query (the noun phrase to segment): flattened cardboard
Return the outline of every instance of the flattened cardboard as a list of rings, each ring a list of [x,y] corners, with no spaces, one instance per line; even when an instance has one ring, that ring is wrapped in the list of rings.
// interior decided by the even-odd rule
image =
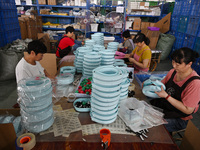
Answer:
[[[188,124],[186,128],[186,131],[185,131],[183,139],[180,146],[180,150],[200,150],[200,141],[199,143],[200,136],[200,132],[196,126],[192,123],[193,122],[189,120]]]
[[[148,22],[141,22],[141,30],[146,29],[148,29],[146,28],[150,26],[150,23]]]
[[[160,32],[163,33],[165,33],[169,31],[170,27],[171,12],[163,18],[161,20],[154,24],[154,27],[156,27],[160,28]]]
[[[1,140],[0,149],[3,150],[15,150],[15,144],[16,134],[12,123],[9,123],[5,124],[0,124],[0,142]]]
[[[27,24],[28,38],[33,39],[33,40],[37,39],[37,35],[36,20],[35,19],[29,18],[26,17],[25,19]]]
[[[25,19],[21,17],[18,17],[18,19],[20,27],[21,37],[23,40],[27,38],[28,36],[27,28]]]
[[[56,55],[51,53],[45,53],[43,56],[43,58],[40,62],[40,63],[45,70],[46,68],[46,70],[50,75],[55,76],[57,72],[56,57]]]
[[[49,34],[47,33],[38,33],[37,35],[38,39],[44,43],[47,48],[47,52],[50,52],[50,41]]]
[[[159,38],[160,32],[161,31],[152,31],[147,29],[143,29],[141,32],[146,35],[149,39],[150,40],[150,44],[149,45],[150,49],[155,50],[156,48],[157,43]]]

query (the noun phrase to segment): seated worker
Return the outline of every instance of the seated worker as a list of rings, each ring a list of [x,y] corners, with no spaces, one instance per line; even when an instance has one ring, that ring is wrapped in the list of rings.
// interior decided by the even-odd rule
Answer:
[[[162,81],[162,83],[166,85],[166,90],[164,91],[162,87],[160,92],[154,92],[161,98],[151,100],[150,103],[155,106],[163,109],[164,117],[168,123],[169,124],[165,124],[165,126],[169,132],[177,131],[186,128],[188,121],[188,120],[193,118],[192,115],[194,113],[198,110],[199,106],[200,96],[200,78],[198,74],[191,67],[193,62],[194,64],[195,60],[195,59],[199,57],[198,53],[190,49],[190,48],[185,47],[174,51],[171,57],[172,57],[172,63],[173,69],[170,70],[166,76]]]
[[[43,54],[47,52],[47,48],[46,47],[42,42],[38,40],[34,40],[28,44],[28,48],[27,50],[28,54],[24,55],[24,56],[18,63],[15,70],[17,83],[22,79],[23,79],[34,76],[45,76],[51,78],[55,78],[51,76],[50,76],[47,71],[43,68],[39,62],[43,58]]]
[[[67,55],[72,51],[72,48],[75,44],[74,39],[72,38],[74,34],[74,30],[75,30],[72,26],[68,26],[65,31],[66,31],[66,33],[59,41],[57,45],[56,55],[58,58],[62,58]]]
[[[120,50],[118,50],[127,54],[130,54],[133,50],[135,47],[135,46],[132,39],[131,40],[131,36],[129,30],[124,31],[122,34],[122,38],[123,36],[124,40],[123,44],[124,48]]]
[[[134,37],[133,41],[136,45],[135,49],[133,50],[131,54],[126,54],[124,58],[128,58],[129,60],[129,62],[133,63],[134,71],[134,73],[136,73],[140,71],[145,71],[146,73],[149,69],[150,64],[151,60],[151,49],[146,45],[149,45],[150,41],[143,33],[139,33]]]
[[[77,40],[77,35],[75,35],[75,42],[74,40],[75,45],[72,47],[72,51],[74,51],[79,47],[83,46],[84,45],[84,41],[81,41]]]

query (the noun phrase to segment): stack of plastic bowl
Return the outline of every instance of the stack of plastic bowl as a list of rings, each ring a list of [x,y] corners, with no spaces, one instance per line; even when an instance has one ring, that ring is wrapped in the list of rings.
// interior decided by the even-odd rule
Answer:
[[[67,85],[71,84],[74,80],[74,75],[70,73],[63,73],[59,74],[56,78],[57,78],[57,84],[60,85]]]
[[[117,42],[109,42],[107,48],[107,49],[115,51],[117,51],[119,43]]]
[[[73,74],[74,76],[75,74],[75,72],[76,70],[74,66],[63,66],[65,67],[61,67],[60,70],[60,74],[69,73]]]
[[[92,92],[91,99],[91,108],[90,115],[92,120],[98,123],[103,124],[109,124],[115,121],[117,117],[118,111],[118,105],[120,97],[121,88],[121,84],[123,75],[121,70],[115,67],[111,66],[101,66],[93,70]]]
[[[103,50],[105,51],[100,51],[100,52],[102,56],[101,64],[102,66],[109,65],[113,65],[114,63],[115,57],[114,59],[115,52],[111,50]]]
[[[95,42],[95,44],[102,45],[104,45],[104,35],[105,34],[101,33],[97,32],[99,33],[95,33],[91,35],[92,40],[96,41]]]
[[[94,48],[92,47],[96,44],[94,40],[85,40],[85,47],[89,47]]]
[[[90,52],[84,55],[83,68],[83,76],[92,76],[92,70],[100,66],[101,62],[101,57],[100,53],[96,52]]]
[[[52,125],[54,121],[54,117],[52,105],[52,87],[50,79],[45,77],[29,77],[31,78],[24,79],[19,82],[17,90],[18,90],[18,98],[19,96],[18,102],[20,106],[20,111],[24,128],[31,132],[38,133],[47,129]]]
[[[115,59],[114,62],[114,66],[119,67],[127,67],[127,64],[125,64],[123,59]]]
[[[106,48],[102,45],[94,45],[93,47],[93,51],[97,52],[102,51],[106,50],[104,49]]]
[[[83,67],[83,62],[84,54],[88,52],[92,51],[92,49],[88,49],[87,47],[79,47],[76,51],[75,60],[74,64],[75,64],[76,69],[78,73],[82,73]]]
[[[123,75],[122,80],[121,86],[120,101],[127,98],[128,96],[128,88],[130,84],[130,80],[128,78],[129,73],[128,72],[126,68],[122,67],[116,67],[121,70]]]

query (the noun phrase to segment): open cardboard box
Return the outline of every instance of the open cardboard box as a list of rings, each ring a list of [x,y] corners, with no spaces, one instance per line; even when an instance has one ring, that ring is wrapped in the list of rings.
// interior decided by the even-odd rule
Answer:
[[[7,123],[5,124],[0,124],[0,142],[1,140],[0,149],[3,150],[15,150],[15,143],[16,135],[13,124],[11,123]],[[15,116],[20,116],[20,109],[0,109],[0,115],[4,115],[11,114]]]
[[[189,121],[185,131],[183,139],[180,146],[180,150],[200,150],[200,141],[199,143],[200,136],[200,132],[198,128],[191,122],[193,121]]]

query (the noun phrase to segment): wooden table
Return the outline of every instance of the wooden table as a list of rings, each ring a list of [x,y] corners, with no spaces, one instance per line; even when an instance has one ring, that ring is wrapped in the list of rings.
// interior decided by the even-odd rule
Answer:
[[[107,150],[177,150],[179,149],[172,139],[171,137],[163,125],[159,125],[161,126],[154,127],[149,129],[149,133],[147,133],[148,137],[143,141],[141,141],[139,137],[131,135],[111,134],[111,144],[108,148]],[[37,142],[35,148],[34,146],[34,150],[55,150],[53,149],[60,150],[101,150],[102,148],[100,144],[101,140],[99,134],[84,136],[82,136],[82,132],[80,131],[76,131],[78,132],[71,133],[69,137],[65,138],[61,136],[57,137],[54,137],[53,133],[50,133],[46,135],[38,135],[36,136]],[[94,123],[90,118],[89,113],[80,113],[79,115],[79,119],[82,125],[84,125]],[[141,90],[138,84],[134,81],[134,82],[136,86],[135,93],[136,91],[135,97],[136,97],[141,100],[147,99],[146,98],[142,93],[141,95]],[[62,108],[69,109],[67,108],[72,108],[72,103],[68,103],[63,97],[57,104],[61,104]]]

